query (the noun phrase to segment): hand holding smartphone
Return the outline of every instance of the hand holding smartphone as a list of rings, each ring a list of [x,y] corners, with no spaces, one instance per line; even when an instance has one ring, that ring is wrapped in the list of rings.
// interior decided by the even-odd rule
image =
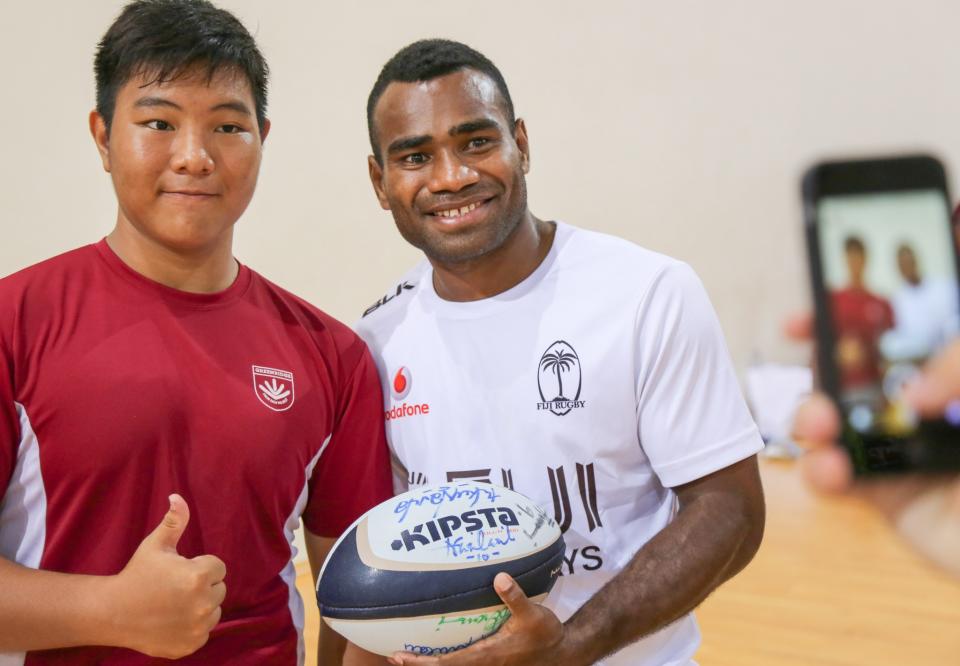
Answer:
[[[942,165],[929,155],[893,158],[820,163],[809,169],[802,182],[805,222],[816,313],[817,363],[822,388],[838,405],[842,419],[841,438],[857,473],[960,470],[960,402],[950,404],[938,418],[923,418],[914,413],[902,394],[905,387],[925,363],[960,333],[960,295],[957,245],[950,220],[946,176]]]

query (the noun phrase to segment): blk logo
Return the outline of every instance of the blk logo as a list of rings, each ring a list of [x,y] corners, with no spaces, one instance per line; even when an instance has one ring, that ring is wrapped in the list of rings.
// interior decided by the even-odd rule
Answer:
[[[392,380],[391,387],[392,396],[396,399],[401,400],[409,394],[412,384],[412,376],[408,368],[404,367],[400,367],[395,374]]]
[[[585,407],[585,401],[580,400],[582,385],[582,375],[579,357],[571,345],[563,340],[558,340],[551,344],[543,354],[538,365],[538,389],[541,400],[536,409],[550,412],[561,417],[574,409]]]
[[[412,290],[416,287],[408,282],[403,282],[398,284],[393,294],[387,294],[365,310],[362,317],[366,317],[367,316],[398,296],[402,295],[404,291]]]
[[[253,382],[255,393],[260,402],[273,411],[282,412],[291,408],[295,400],[294,385],[294,377],[292,372],[266,367],[253,365],[252,368]]]

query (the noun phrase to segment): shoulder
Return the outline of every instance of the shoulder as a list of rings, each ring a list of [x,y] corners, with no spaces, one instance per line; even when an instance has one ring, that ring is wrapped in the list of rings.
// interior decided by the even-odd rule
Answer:
[[[648,249],[628,240],[604,233],[582,229],[565,224],[557,223],[562,225],[558,230],[558,274],[562,279],[566,273],[576,280],[589,280],[594,287],[605,292],[616,292],[625,297],[643,298],[655,291],[696,287],[699,281],[693,269],[684,262],[664,254]]]
[[[251,269],[251,287],[246,297],[265,317],[282,322],[283,327],[292,333],[296,330],[309,337],[321,356],[337,355],[346,366],[353,367],[358,363],[366,348],[363,342],[350,327],[305,299],[279,286]]]
[[[594,272],[605,273],[617,273],[632,280],[647,278],[651,279],[668,266],[683,264],[676,259],[641,246],[629,240],[608,234],[576,227],[563,223],[558,223],[558,257],[563,268],[582,266]]]
[[[96,257],[96,249],[94,245],[88,245],[64,253],[22,269],[0,279],[0,297],[7,298],[15,294],[27,291],[52,291],[57,289],[57,285],[63,281],[71,278],[76,279],[76,272],[92,264]]]
[[[358,333],[363,337],[368,340],[379,332],[390,329],[406,317],[409,306],[422,285],[425,276],[429,274],[429,263],[424,259],[389,286],[381,296],[364,310],[355,327]]]

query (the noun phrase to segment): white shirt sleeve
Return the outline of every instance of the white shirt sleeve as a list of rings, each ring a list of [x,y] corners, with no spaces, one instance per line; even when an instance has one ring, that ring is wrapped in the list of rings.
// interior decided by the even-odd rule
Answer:
[[[743,398],[716,314],[701,282],[690,267],[680,262],[671,262],[655,278],[640,303],[635,322],[638,347],[635,365],[638,431],[640,443],[662,484],[671,487],[687,483],[729,466],[754,454],[764,446]]]

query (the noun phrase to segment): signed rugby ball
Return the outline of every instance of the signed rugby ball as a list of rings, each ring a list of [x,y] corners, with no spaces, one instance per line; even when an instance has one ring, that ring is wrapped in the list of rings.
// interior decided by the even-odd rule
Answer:
[[[558,577],[564,552],[563,538],[556,522],[536,503],[517,492],[493,484],[467,481],[419,488],[397,496],[371,509],[350,527],[335,544],[322,569],[316,589],[322,618],[336,631],[363,649],[386,656],[400,650],[429,655],[444,654],[467,646],[496,631],[510,615],[491,584],[501,570],[513,576],[529,598],[542,602]]]

